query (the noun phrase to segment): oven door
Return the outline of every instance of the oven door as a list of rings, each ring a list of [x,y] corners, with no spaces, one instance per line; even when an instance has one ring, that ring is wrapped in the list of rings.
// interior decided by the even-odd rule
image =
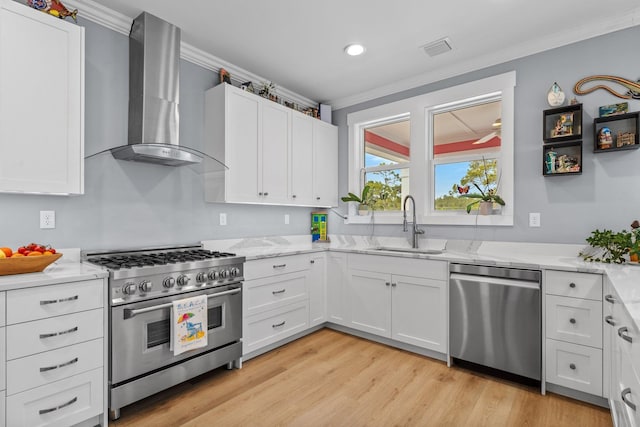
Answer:
[[[110,384],[114,385],[130,379],[212,350],[230,343],[238,341],[242,338],[242,289],[241,282],[209,289],[190,292],[157,299],[111,307],[111,333]],[[178,300],[204,294],[208,294],[208,346],[196,349],[174,356],[170,348],[170,321],[172,302]]]

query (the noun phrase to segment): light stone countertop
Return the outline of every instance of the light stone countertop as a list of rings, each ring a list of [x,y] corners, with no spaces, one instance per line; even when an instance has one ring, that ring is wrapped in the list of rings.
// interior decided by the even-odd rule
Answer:
[[[640,329],[640,265],[615,265],[582,261],[578,254],[586,245],[513,242],[504,242],[424,239],[420,241],[419,247],[425,249],[445,250],[440,254],[429,254],[406,252],[379,251],[374,249],[380,247],[403,248],[411,248],[406,238],[341,235],[329,235],[330,242],[312,243],[309,234],[300,236],[280,236],[225,240],[208,240],[202,242],[206,249],[232,252],[246,257],[247,261],[265,258],[324,251],[328,250],[352,253],[372,254],[410,258],[441,260],[445,261],[530,269],[570,271],[604,274],[608,277],[629,314],[635,321],[636,327]]]
[[[0,291],[4,291],[56,284],[59,283],[81,281],[107,277],[109,273],[105,270],[87,263],[80,263],[76,258],[66,259],[64,255],[62,258],[50,265],[42,272],[19,274],[0,276]]]

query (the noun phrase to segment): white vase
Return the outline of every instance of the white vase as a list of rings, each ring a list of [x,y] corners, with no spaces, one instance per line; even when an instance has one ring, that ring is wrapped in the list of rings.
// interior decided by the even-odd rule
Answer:
[[[361,216],[366,216],[370,215],[371,212],[368,206],[366,205],[359,205],[358,210],[358,215]]]
[[[481,201],[479,205],[479,214],[482,215],[491,215],[493,212],[493,202]]]

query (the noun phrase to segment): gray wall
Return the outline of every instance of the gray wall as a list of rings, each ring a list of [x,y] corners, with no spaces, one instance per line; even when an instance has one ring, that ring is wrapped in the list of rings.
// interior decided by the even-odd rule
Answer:
[[[640,219],[640,197],[637,189],[640,178],[640,150],[593,154],[593,118],[598,117],[598,106],[626,101],[601,90],[577,98],[583,105],[583,174],[575,176],[542,177],[542,110],[547,109],[546,92],[556,80],[569,99],[573,95],[573,86],[582,77],[599,74],[609,74],[633,80],[640,78],[640,57],[637,53],[640,40],[640,25],[632,28],[559,48],[385,97],[332,112],[334,123],[339,125],[340,152],[339,176],[339,193],[347,193],[347,114],[356,111],[513,70],[517,73],[517,85],[515,91],[515,214],[513,227],[424,226],[428,237],[491,240],[567,243],[584,243],[584,239],[596,228],[627,229],[634,219]],[[345,234],[403,235],[400,225],[344,225],[336,215],[331,215],[332,231]],[[528,228],[528,212],[540,212],[542,227]],[[640,100],[629,100],[629,111],[640,111]],[[341,202],[340,211],[346,211],[346,206]]]
[[[219,204],[205,203],[202,172],[190,167],[178,168],[115,160],[108,152],[85,160],[85,195],[73,197],[0,194],[0,246],[16,247],[32,241],[62,247],[80,247],[84,249],[107,249],[191,243],[206,239],[299,234],[309,233],[311,209],[305,208]],[[86,26],[86,85],[85,154],[89,155],[126,143],[128,104],[128,38],[91,22],[80,19],[80,24]],[[204,92],[215,85],[217,74],[182,60],[180,82],[180,143],[198,149],[203,149],[204,107]],[[42,231],[39,226],[39,210],[56,210],[56,229]],[[220,212],[228,213],[228,226],[218,226]],[[290,225],[284,225],[284,214],[290,214]]]

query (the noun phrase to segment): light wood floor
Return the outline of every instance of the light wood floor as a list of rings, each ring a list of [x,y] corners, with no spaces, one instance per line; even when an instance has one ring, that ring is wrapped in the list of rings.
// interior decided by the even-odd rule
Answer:
[[[581,426],[612,426],[608,410],[551,394],[542,397],[537,389],[474,373],[458,367],[448,368],[445,363],[324,328],[315,333],[245,363],[242,369],[230,371],[219,369],[122,409],[120,419],[109,424],[117,427],[134,426],[305,426]]]

